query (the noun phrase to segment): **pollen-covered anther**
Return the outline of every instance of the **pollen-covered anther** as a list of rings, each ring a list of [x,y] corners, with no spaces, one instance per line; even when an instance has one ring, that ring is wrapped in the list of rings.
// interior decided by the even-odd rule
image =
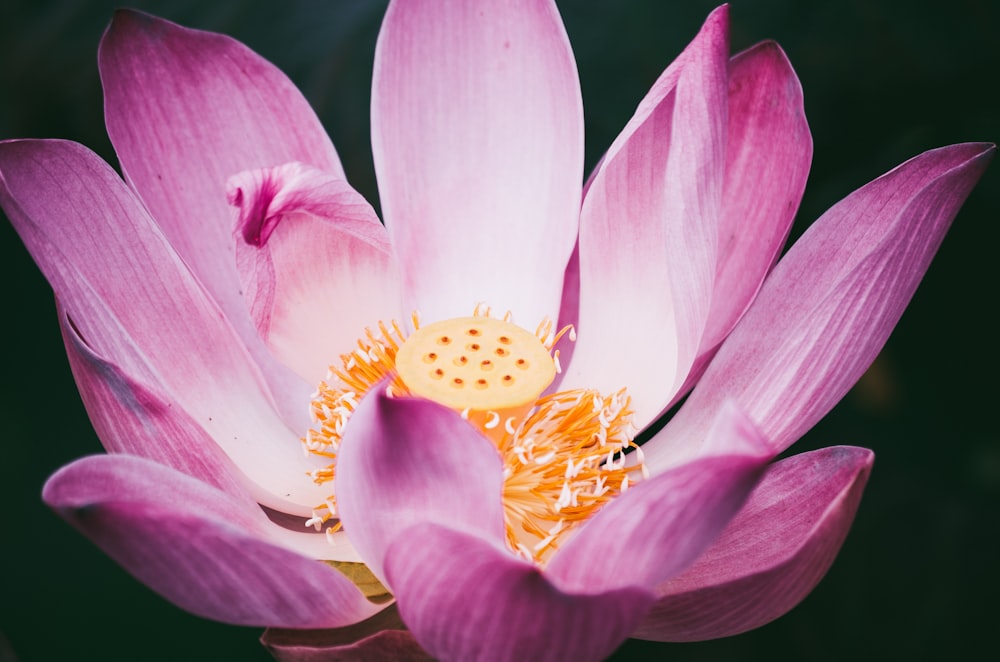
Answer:
[[[333,483],[335,476],[336,460],[346,423],[365,394],[380,381],[393,374],[395,354],[407,336],[395,320],[388,324],[379,321],[376,331],[370,328],[365,330],[365,337],[357,341],[357,349],[340,357],[340,366],[330,365],[326,380],[320,383],[311,400],[310,412],[314,425],[301,439],[305,453],[327,459],[330,463],[307,474],[317,484]],[[306,521],[306,526],[325,530],[328,536],[340,528],[339,522],[331,523],[336,517],[335,498],[331,495],[327,501],[314,509],[313,516]],[[391,394],[405,394],[405,386],[392,379],[387,389]],[[412,319],[415,328],[419,328],[419,321],[415,313]]]
[[[499,446],[505,466],[504,500],[508,542],[512,548],[543,564],[575,525],[589,518],[606,503],[644,476],[645,468],[637,452],[638,463],[626,463],[625,452],[636,448],[631,439],[631,417],[630,400],[624,390],[606,397],[593,390],[578,390],[553,394],[540,399],[514,433],[506,435]]]
[[[319,505],[314,508],[312,517],[305,521],[305,526],[313,529],[318,532],[325,530],[326,534],[329,536],[341,529],[341,523],[336,519],[337,515],[336,508],[333,501],[332,495],[324,503]]]

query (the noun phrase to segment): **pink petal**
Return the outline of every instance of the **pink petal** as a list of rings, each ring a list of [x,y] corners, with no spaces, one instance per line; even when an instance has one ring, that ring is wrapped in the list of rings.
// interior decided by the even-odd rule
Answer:
[[[851,194],[816,221],[775,268],[749,311],[724,344],[688,401],[666,428],[643,447],[653,468],[679,463],[696,452],[721,402],[730,398],[752,418],[777,451],[787,448],[836,404],[875,358],[919,283],[954,216],[991,159],[996,147],[983,144],[963,144],[926,152]]]
[[[714,346],[724,338],[752,300],[765,276],[776,261],[787,238],[805,186],[812,155],[812,140],[804,113],[801,86],[783,51],[775,42],[764,42],[732,58],[729,67],[729,114],[726,173],[719,233],[719,264],[708,327],[703,347]]]
[[[360,660],[390,660],[402,662],[429,662],[433,659],[422,649],[400,619],[394,604],[376,614],[369,619],[346,628],[327,630],[287,630],[268,628],[260,641],[279,662],[356,662]]]
[[[725,165],[726,91],[728,52],[728,10],[724,6],[710,15],[698,36],[656,84],[622,134],[609,151],[588,190],[582,209],[579,243],[580,288],[578,342],[561,388],[588,387],[610,392],[628,386],[637,425],[641,428],[660,413],[684,380],[697,351],[706,322],[716,268],[716,242]]]
[[[235,246],[243,293],[257,330],[274,354],[312,385],[319,382],[339,355],[351,352],[368,325],[400,318],[398,283],[386,232],[368,203],[341,178],[295,162],[278,167],[244,172],[229,179],[229,202],[240,209]]]
[[[420,524],[410,529],[392,545],[387,561],[388,576],[396,590],[398,608],[403,619],[422,646],[437,658],[459,660],[530,660],[534,661],[599,660],[609,655],[641,621],[653,598],[648,592],[636,588],[576,594],[566,593],[553,586],[537,567],[484,540],[434,524]]]
[[[375,574],[384,579],[383,563],[388,546],[405,529],[416,522],[436,522],[463,531],[503,541],[505,534],[502,506],[502,462],[494,445],[456,413],[431,401],[412,398],[388,398],[380,385],[362,400],[346,428],[338,459],[336,483],[337,505],[341,519],[352,543]]]
[[[104,90],[107,128],[126,179],[137,191],[175,249],[211,293],[281,393],[292,383],[258,340],[245,308],[235,267],[232,228],[233,212],[227,206],[225,184],[229,177],[242,171],[299,161],[342,177],[344,173],[332,144],[308,103],[285,75],[243,45],[226,36],[183,28],[167,21],[134,11],[117,11],[99,49],[99,63]]]
[[[48,480],[43,492],[43,500],[139,580],[177,606],[201,616],[239,625],[272,625],[280,627],[340,627],[363,620],[378,611],[346,577],[320,563],[268,541],[255,504],[239,501],[201,482],[150,461],[125,455],[87,457],[61,469]]]
[[[61,141],[15,141],[0,143],[0,201],[26,246],[52,286],[76,333],[92,354],[170,406],[180,407],[192,422],[204,429],[247,477],[255,499],[276,509],[305,514],[326,495],[303,474],[319,462],[303,458],[298,438],[300,431],[289,430],[277,415],[260,374],[243,345],[217,307],[174,252],[132,191],[96,155],[78,144]]]
[[[718,347],[751,303],[787,238],[805,186],[812,154],[812,142],[803,108],[801,85],[780,47],[772,42],[764,42],[732,58],[729,67],[729,114],[726,175],[724,186],[719,231],[719,261],[707,326],[699,351],[699,357],[678,397],[697,381]]]
[[[564,269],[576,235],[583,165],[582,105],[575,63],[558,13],[551,0],[515,0],[499,3],[459,0],[447,2],[392,1],[384,19],[376,51],[372,99],[373,151],[385,220],[403,269],[408,307],[419,309],[426,321],[469,314],[477,302],[485,302],[501,313],[510,309],[520,324],[532,328],[545,317],[557,318]]]
[[[59,315],[60,325],[71,369],[91,421],[104,447],[110,452],[141,456],[198,479],[238,499],[251,500],[243,484],[243,476],[202,427],[182,408],[175,406],[162,394],[130,377],[117,366],[95,354],[78,333],[60,306]]]
[[[740,508],[757,483],[771,457],[767,443],[740,412],[727,406],[709,436],[714,453],[641,482],[604,507],[560,548],[547,567],[546,575],[564,590],[587,592],[607,591],[634,586],[649,589],[685,569],[709,546]]]
[[[658,587],[659,600],[647,618],[632,636],[661,641],[692,641],[730,636],[759,627],[786,613],[812,590],[832,564],[854,517],[874,459],[870,450],[850,447],[833,447],[794,456],[772,465],[742,511],[737,515],[715,543],[684,574]]]
[[[110,452],[141,456],[184,473],[221,490],[238,500],[253,502],[244,476],[207,433],[181,408],[173,405],[162,395],[131,378],[118,367],[93,353],[60,309],[61,328],[70,364],[92,423],[105,448]],[[331,539],[306,528],[302,518],[293,518],[289,529],[279,526],[268,526],[269,537],[275,542],[310,557],[351,561],[361,560],[343,533],[335,533]]]
[[[580,264],[579,263],[579,246],[577,245],[571,255],[565,271],[557,328],[561,329],[569,325],[579,327]],[[571,365],[577,342],[564,342],[558,344],[560,362],[562,366]],[[565,370],[556,374],[555,378],[546,391],[546,393],[555,393],[563,390],[562,382],[566,374]]]

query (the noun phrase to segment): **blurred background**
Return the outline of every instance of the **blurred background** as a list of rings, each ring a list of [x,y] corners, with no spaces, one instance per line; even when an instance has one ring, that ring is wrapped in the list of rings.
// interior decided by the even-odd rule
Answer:
[[[874,448],[877,461],[852,532],[833,568],[815,591],[791,613],[762,629],[732,638],[696,644],[625,643],[618,658],[817,660],[965,658],[994,647],[1000,589],[1000,436],[994,423],[1000,367],[996,325],[1000,165],[994,163],[966,204],[898,328],[872,368],[838,407],[792,450],[844,443]],[[0,400],[0,505],[0,660],[103,659],[267,660],[256,629],[220,625],[183,613],[134,580],[40,502],[41,485],[54,470],[76,458],[101,451],[71,379],[56,325],[51,291],[4,218],[0,233],[5,288],[3,396]],[[1000,4],[992,0],[931,1],[849,0],[807,3],[796,0],[732,0],[732,46],[734,53],[766,38],[781,43],[802,80],[815,147],[813,166],[793,237],[841,197],[913,155],[951,142],[1000,140],[998,93]],[[303,90],[333,138],[352,184],[372,201],[377,196],[370,156],[368,117],[372,54],[385,2],[138,0],[134,6],[186,25],[230,34],[278,65]],[[95,50],[116,3],[110,1],[6,0],[0,28],[0,137],[61,137],[85,143],[117,166],[104,128]],[[621,128],[658,74],[695,34],[714,2],[639,0],[593,3],[580,0],[559,3],[579,63],[586,115],[588,171]]]

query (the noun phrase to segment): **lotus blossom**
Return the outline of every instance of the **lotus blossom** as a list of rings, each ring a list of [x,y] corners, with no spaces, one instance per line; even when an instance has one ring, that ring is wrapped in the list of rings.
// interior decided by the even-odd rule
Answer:
[[[125,181],[85,147],[71,142],[22,140],[0,142],[0,202],[54,291],[67,354],[89,415],[109,455],[85,458],[59,470],[44,487],[44,500],[140,580],[183,609],[228,623],[270,627],[263,641],[282,659],[426,658],[457,659],[600,659],[630,636],[666,642],[729,636],[763,625],[793,608],[823,577],[848,532],[872,464],[872,452],[846,445],[775,459],[827,413],[871,364],[905,307],[960,206],[993,156],[991,144],[964,144],[926,151],[832,206],[778,262],[805,184],[812,148],[797,78],[779,47],[770,41],[729,57],[727,7],[713,11],[694,40],[662,74],[583,186],[583,115],[575,62],[554,2],[539,0],[493,3],[392,0],[378,38],[372,96],[372,143],[385,225],[347,182],[333,146],[302,96],[278,70],[237,42],[135,12],[117,12],[99,48],[108,129]],[[688,394],[667,425],[637,446],[632,433],[655,422]]]

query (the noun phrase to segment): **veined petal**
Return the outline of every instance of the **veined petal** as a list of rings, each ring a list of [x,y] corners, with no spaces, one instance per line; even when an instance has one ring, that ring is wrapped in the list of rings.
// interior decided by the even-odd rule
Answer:
[[[100,361],[113,365],[131,380],[154,390],[168,405],[180,407],[215,440],[247,478],[257,501],[286,512],[310,513],[312,506],[323,501],[324,493],[303,475],[321,463],[302,456],[296,432],[289,430],[279,418],[259,372],[242,343],[215,304],[171,248],[134,193],[96,155],[78,144],[62,141],[13,141],[0,143],[0,201],[23,241],[53,288],[77,335]]]
[[[43,500],[138,579],[174,604],[197,615],[234,624],[287,627],[341,627],[363,620],[378,611],[346,577],[318,562],[268,541],[256,504],[251,501],[242,502],[199,481],[145,459],[124,455],[87,457],[63,468],[51,477],[43,490]]]
[[[738,321],[755,297],[765,277],[777,259],[788,235],[805,186],[812,154],[812,141],[803,108],[801,86],[781,48],[775,42],[763,42],[733,57],[729,66],[729,114],[726,169],[719,229],[719,259],[708,321],[695,364],[675,399],[686,393],[701,375],[718,347]]]
[[[772,455],[767,443],[739,411],[726,406],[710,434],[712,454],[640,482],[603,508],[559,549],[546,569],[547,577],[564,590],[583,592],[609,591],[634,586],[648,589],[685,569],[707,548],[740,508],[757,483]]]
[[[564,273],[563,287],[557,328],[561,329],[571,325],[575,327],[579,326],[580,269],[579,256],[579,246],[577,245],[571,255]],[[559,348],[561,365],[566,366],[571,365],[577,342],[561,343]],[[555,393],[562,390],[562,381],[566,374],[565,370],[556,375],[546,393]]]
[[[240,209],[236,232],[236,256],[243,293],[258,332],[275,355],[312,385],[318,383],[326,373],[328,366],[344,353],[349,353],[366,327],[376,322],[400,318],[398,277],[386,233],[370,205],[341,177],[325,173],[298,162],[277,167],[244,172],[229,179],[228,192],[229,202]]]
[[[774,265],[787,238],[805,187],[812,155],[812,141],[804,111],[801,84],[780,46],[773,42],[763,42],[733,57],[729,64],[729,105],[725,177],[719,228],[719,260],[710,316],[702,350],[716,345],[725,337],[753,299],[770,268]]]
[[[519,323],[534,326],[544,317],[557,318],[564,270],[576,237],[583,163],[582,105],[575,63],[558,13],[551,0],[514,0],[503,2],[396,0],[389,5],[376,48],[372,100],[373,152],[385,221],[403,269],[408,307],[416,308],[429,321],[464,315],[478,302],[485,302],[500,312],[511,310]]]
[[[749,500],[716,541],[687,571],[657,588],[659,600],[641,626],[631,636],[661,641],[695,641],[730,636],[762,626],[787,612],[808,595],[829,569],[851,526],[872,466],[873,456],[870,450],[850,447],[832,447],[793,456],[772,465]]]
[[[491,661],[512,660],[552,661],[573,660],[600,660],[609,655],[639,623],[653,601],[651,593],[632,587],[616,590],[574,594],[558,590],[536,566],[485,540],[429,522],[411,527],[391,546],[386,564],[389,580],[395,588],[400,614],[421,645],[438,659]]]
[[[313,384],[298,383],[293,373],[272,358],[255,333],[240,292],[232,239],[233,212],[227,205],[225,190],[227,178],[242,171],[299,161],[342,177],[343,171],[332,143],[306,100],[282,72],[242,44],[226,36],[187,28],[138,12],[119,9],[106,32],[99,48],[98,60],[104,91],[106,125],[127,182],[134,187],[174,248],[208,290],[230,320],[271,383],[287,418],[298,413]]]
[[[388,398],[383,385],[376,387],[362,400],[347,426],[338,458],[336,482],[337,507],[345,529],[355,547],[376,575],[385,578],[383,565],[388,546],[413,522],[434,522],[503,543],[505,532],[501,502],[503,465],[494,445],[458,414],[431,401],[413,398]]]
[[[104,87],[107,128],[128,182],[133,185],[176,249],[229,314],[243,307],[234,265],[231,235],[233,214],[226,204],[225,185],[229,177],[242,171],[299,161],[343,177],[343,171],[332,144],[306,100],[281,71],[240,43],[227,36],[185,28],[162,19],[135,11],[119,10],[101,41],[99,63]]]
[[[260,641],[279,662],[356,662],[360,660],[391,660],[401,662],[431,662],[432,658],[420,646],[402,622],[395,605],[391,605],[367,620],[345,628],[322,630],[299,630],[267,628]]]
[[[698,36],[654,87],[624,132],[610,149],[589,188],[582,207],[579,243],[580,296],[579,301],[579,340],[560,388],[588,387],[611,393],[627,385],[639,428],[660,414],[682,383],[696,355],[706,323],[716,269],[716,244],[724,173],[727,118],[728,10],[723,6],[710,15]]]
[[[95,354],[75,329],[62,308],[58,305],[60,326],[70,365],[92,424],[105,448],[110,452],[142,456],[205,482],[237,499],[251,500],[242,475],[211,437],[183,408],[176,406],[162,394],[130,377],[117,366]]]
[[[874,360],[911,297],[957,211],[993,156],[995,146],[969,143],[929,151],[905,163],[848,196],[818,219],[777,265],[753,305],[724,344],[687,402],[666,428],[645,446],[647,463],[656,468],[678,463],[697,453],[714,414],[723,401],[732,398],[751,418],[779,452],[797,440],[838,402]]]
[[[198,479],[246,503],[254,501],[252,484],[248,487],[246,478],[209,435],[186,411],[167,400],[165,396],[125,374],[120,368],[96,355],[78,334],[60,307],[61,328],[69,362],[91,421],[103,445],[109,452],[140,456]],[[268,527],[268,536],[272,541],[309,557],[357,562],[361,560],[343,532],[321,536],[304,526],[304,520],[293,520],[299,529],[290,529],[277,525]],[[254,514],[260,519],[259,508],[253,507]]]

